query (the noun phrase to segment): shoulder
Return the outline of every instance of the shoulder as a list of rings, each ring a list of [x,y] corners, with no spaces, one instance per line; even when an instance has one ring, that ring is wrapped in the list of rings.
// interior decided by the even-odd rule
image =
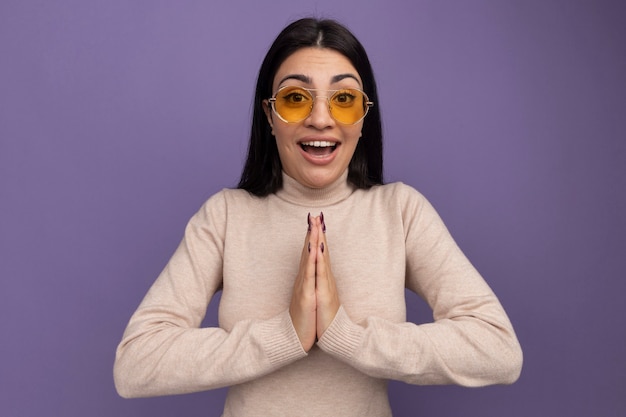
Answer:
[[[210,196],[203,205],[203,207],[224,206],[222,205],[231,206],[246,205],[262,199],[262,198],[255,196],[247,191],[242,189],[237,189],[225,188]]]
[[[435,209],[426,197],[419,191],[410,185],[400,182],[395,182],[373,187],[365,192],[370,197],[371,201],[379,210],[383,211],[387,218],[394,217],[398,217],[406,229],[408,227],[413,224],[419,224],[423,225],[431,223],[439,217]]]
[[[202,205],[194,217],[207,218],[223,217],[232,212],[249,209],[253,205],[261,199],[244,190],[240,189],[232,189],[224,188],[209,197]]]
[[[376,186],[375,186],[364,192],[371,198],[378,199],[392,205],[404,206],[408,204],[422,204],[426,202],[426,198],[417,190],[413,187],[402,182],[395,182]]]

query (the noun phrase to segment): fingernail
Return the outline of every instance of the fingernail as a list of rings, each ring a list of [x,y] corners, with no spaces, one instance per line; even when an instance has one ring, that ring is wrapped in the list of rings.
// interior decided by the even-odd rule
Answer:
[[[308,213],[307,218],[308,228],[308,232],[312,231],[311,230],[311,220],[310,216],[311,217],[310,213]]]
[[[321,251],[323,254],[324,252],[324,245],[323,241],[320,245]]]
[[[320,212],[320,218],[322,225],[322,230],[324,234],[326,231],[326,227],[325,225],[323,212]]]

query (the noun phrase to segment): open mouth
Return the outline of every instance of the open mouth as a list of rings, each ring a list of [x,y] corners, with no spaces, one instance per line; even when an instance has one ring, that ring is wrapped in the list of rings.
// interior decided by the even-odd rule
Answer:
[[[301,148],[308,154],[314,156],[319,157],[323,157],[332,154],[339,144],[335,142],[325,141],[310,141],[300,143]]]

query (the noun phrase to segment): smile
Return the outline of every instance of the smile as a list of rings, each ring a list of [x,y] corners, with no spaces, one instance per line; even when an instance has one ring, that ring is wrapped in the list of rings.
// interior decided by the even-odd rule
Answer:
[[[316,157],[324,157],[330,155],[334,152],[338,145],[336,142],[324,141],[308,141],[306,142],[301,142],[300,146],[304,152],[305,152],[309,155]]]

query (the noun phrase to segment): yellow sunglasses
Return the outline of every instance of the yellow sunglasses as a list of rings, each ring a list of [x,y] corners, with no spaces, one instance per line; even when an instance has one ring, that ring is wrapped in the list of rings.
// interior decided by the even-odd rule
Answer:
[[[330,90],[326,92],[326,96],[318,95],[319,90],[311,89],[295,86],[286,86],[281,88],[268,100],[275,114],[282,120],[287,123],[297,123],[307,118],[311,114],[315,99],[322,97],[326,98],[330,115],[335,120],[340,123],[348,125],[356,124],[366,116],[369,110],[374,104],[367,96],[364,92],[358,89],[350,88],[335,90]]]

